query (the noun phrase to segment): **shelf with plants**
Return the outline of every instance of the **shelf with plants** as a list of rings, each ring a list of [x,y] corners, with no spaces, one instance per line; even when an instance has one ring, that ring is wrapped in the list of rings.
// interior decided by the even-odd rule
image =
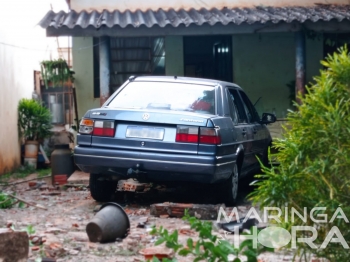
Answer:
[[[63,87],[65,83],[69,82],[73,83],[74,81],[74,75],[73,77],[74,72],[70,69],[65,59],[58,59],[56,60],[46,60],[41,62],[41,73],[46,89],[50,86],[55,87],[61,86]]]

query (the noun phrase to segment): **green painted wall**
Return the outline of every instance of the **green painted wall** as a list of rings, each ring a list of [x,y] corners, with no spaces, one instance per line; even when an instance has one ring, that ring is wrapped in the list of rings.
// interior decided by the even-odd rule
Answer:
[[[263,33],[265,34],[237,35],[232,36],[233,70],[234,82],[241,86],[248,94],[254,103],[260,97],[262,97],[256,106],[259,112],[275,112],[278,118],[284,118],[290,105],[289,90],[286,84],[295,79],[295,42],[293,33],[281,33],[271,34]],[[89,109],[100,106],[99,99],[93,97],[93,52],[92,48],[93,42],[92,38],[88,37],[73,37],[73,66],[76,73],[76,78],[75,83],[77,92],[79,119]],[[166,57],[165,61],[166,71],[166,75],[173,75],[184,76],[183,36],[165,36]],[[321,67],[319,62],[323,57],[323,46],[322,41],[307,39],[306,44],[307,82],[311,81],[313,76],[317,75]]]
[[[72,44],[73,50],[72,54],[73,56],[73,68],[75,72],[75,84],[77,96],[77,100],[79,119],[84,115],[86,111],[92,108],[100,107],[100,103],[99,98],[94,98],[93,89],[93,47],[93,37],[73,37]]]
[[[260,96],[261,98],[256,107],[260,114],[263,112],[275,112],[278,118],[284,118],[290,105],[289,94],[289,90],[286,84],[295,79],[295,47],[294,34],[290,33],[239,35],[232,36],[233,58],[233,66],[234,82],[241,86],[247,93],[254,103]],[[320,61],[323,57],[323,46],[322,41],[307,39],[306,44],[307,83],[311,80],[314,75],[317,75],[320,68]]]
[[[166,50],[165,61],[165,65],[166,75],[170,75],[183,76],[184,74],[184,66],[183,37],[181,36],[166,36],[165,39],[165,46]]]

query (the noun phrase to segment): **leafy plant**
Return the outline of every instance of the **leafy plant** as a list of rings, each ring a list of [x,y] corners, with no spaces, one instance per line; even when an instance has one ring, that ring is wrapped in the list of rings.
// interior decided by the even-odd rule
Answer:
[[[7,194],[0,192],[0,209],[4,209],[11,208],[12,206],[16,201],[12,198],[7,195]]]
[[[336,218],[333,222],[323,223],[317,223],[308,215],[306,221],[299,219],[292,220],[291,213],[285,214],[285,206],[290,210],[294,207],[301,215],[305,206],[309,212],[316,207],[327,208],[319,213],[327,215],[329,221],[338,207],[341,207],[346,216],[350,218],[350,138],[350,56],[346,46],[329,56],[321,63],[325,68],[315,80],[313,85],[307,87],[308,93],[303,97],[299,96],[302,104],[300,105],[295,104],[297,111],[290,112],[287,118],[289,122],[290,129],[285,129],[284,137],[273,144],[279,150],[274,156],[280,164],[279,166],[263,167],[263,175],[257,175],[258,179],[264,178],[256,183],[257,188],[250,196],[254,203],[258,203],[263,207],[279,207],[283,212],[280,225],[288,230],[292,226],[316,226],[318,235],[314,243],[318,245],[322,244],[333,225],[338,227],[348,245],[350,245],[350,233],[348,223],[343,219]],[[339,243],[330,242],[325,249],[314,249],[303,243],[296,243],[301,253],[309,252],[314,253],[319,257],[324,257],[332,261],[350,261],[350,253]]]
[[[12,207],[13,206],[18,203],[18,207],[20,208],[24,208],[25,206],[26,205],[22,202],[15,199],[9,195],[5,193],[0,191],[0,209],[7,209]]]
[[[41,74],[45,83],[46,88],[48,88],[48,82],[51,81],[54,87],[55,86],[62,85],[66,82],[70,80],[73,82],[74,80],[73,73],[69,68],[66,61],[63,59],[59,59],[57,60],[50,60],[42,61],[41,64]]]
[[[178,231],[176,230],[170,234],[167,229],[161,227],[158,229],[154,228],[151,232],[151,234],[160,236],[159,237],[155,244],[158,245],[165,243],[167,247],[173,249],[177,255],[184,256],[191,255],[195,257],[194,261],[207,261],[211,262],[218,261],[228,261],[230,255],[235,257],[233,261],[236,262],[241,262],[239,256],[245,256],[248,262],[256,262],[259,254],[266,251],[273,251],[272,249],[261,246],[259,243],[257,249],[253,249],[252,241],[248,239],[242,242],[238,248],[235,248],[233,244],[226,240],[222,240],[216,235],[212,234],[212,223],[207,221],[202,221],[194,217],[189,216],[187,210],[183,219],[189,222],[192,229],[199,233],[199,238],[196,242],[191,238],[187,238],[187,245],[185,246],[178,242]],[[166,259],[161,260],[167,262],[172,261],[178,261],[175,259]],[[160,261],[154,257],[153,262]]]
[[[45,138],[50,135],[51,121],[51,114],[49,110],[45,106],[41,105],[38,101],[31,99],[20,99],[18,106],[18,118],[19,134],[26,140],[37,140]]]

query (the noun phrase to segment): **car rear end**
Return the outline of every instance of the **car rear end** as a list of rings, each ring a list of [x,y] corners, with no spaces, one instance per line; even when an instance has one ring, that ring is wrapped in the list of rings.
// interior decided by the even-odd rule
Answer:
[[[91,110],[86,113],[80,124],[78,142],[74,155],[76,164],[85,172],[115,176],[122,178],[136,178],[142,181],[192,181],[209,183],[225,179],[230,175],[230,159],[220,157],[221,135],[220,128],[214,126],[215,119],[220,117],[217,115],[218,107],[217,99],[221,92],[214,83],[198,83],[194,81],[189,83],[185,81],[164,79],[160,81],[146,78],[137,78],[123,85],[106,103],[102,108]]]

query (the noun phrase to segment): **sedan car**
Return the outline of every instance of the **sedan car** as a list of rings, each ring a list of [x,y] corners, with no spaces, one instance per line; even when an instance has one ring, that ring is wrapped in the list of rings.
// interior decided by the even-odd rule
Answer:
[[[184,183],[193,182],[199,184],[213,184],[226,203],[233,204],[237,198],[239,179],[246,175],[259,169],[258,157],[265,162],[267,158],[268,147],[271,143],[271,137],[266,125],[275,121],[274,114],[264,113],[261,119],[244,91],[237,84],[215,80],[181,77],[141,76],[143,77],[130,77],[105,103],[102,107],[90,110],[86,113],[80,123],[77,145],[74,151],[75,162],[84,171],[90,173],[90,188],[92,197],[98,201],[108,201],[115,192],[119,180],[133,178],[141,182],[169,183],[180,182]]]

